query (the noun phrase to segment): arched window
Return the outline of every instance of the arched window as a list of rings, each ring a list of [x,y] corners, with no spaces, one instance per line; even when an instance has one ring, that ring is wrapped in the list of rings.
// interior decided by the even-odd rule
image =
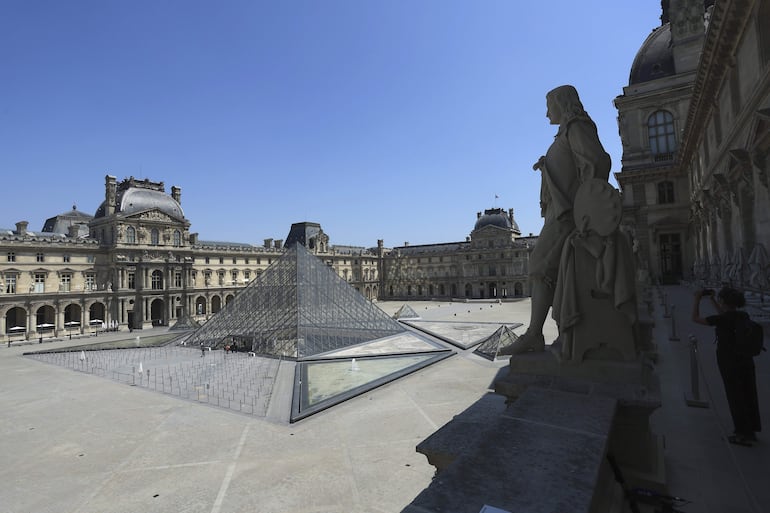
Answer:
[[[152,272],[151,279],[152,280],[151,284],[152,290],[163,290],[163,274],[161,270],[156,270]]]
[[[175,230],[173,234],[173,244],[176,248],[177,247],[181,246],[181,233],[179,230]]]
[[[159,243],[159,233],[158,229],[154,228],[151,231],[151,245],[158,245]]]
[[[673,182],[669,181],[661,181],[657,185],[658,204],[665,204],[674,203],[674,186]]]
[[[135,244],[136,242],[136,232],[135,228],[131,227],[127,227],[126,234],[126,242],[129,244]]]
[[[663,110],[660,110],[653,113],[648,119],[648,133],[650,145],[650,149],[656,161],[662,161],[673,160],[674,154],[676,150],[676,142],[673,117],[671,113]]]

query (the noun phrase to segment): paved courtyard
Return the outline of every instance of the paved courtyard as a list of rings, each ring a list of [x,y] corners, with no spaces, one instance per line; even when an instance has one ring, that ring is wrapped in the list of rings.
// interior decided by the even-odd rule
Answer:
[[[0,425],[0,496],[4,513],[66,512],[237,512],[241,511],[317,513],[326,512],[398,512],[429,484],[435,470],[415,449],[415,445],[484,395],[507,360],[492,362],[466,351],[292,425],[262,419],[152,390],[168,385],[159,370],[150,366],[150,386],[131,386],[123,380],[81,372],[20,356],[25,351],[59,348],[97,340],[84,338],[0,349],[0,407],[4,413]],[[513,303],[419,303],[419,313],[424,319],[490,322],[527,322],[528,301]],[[403,303],[380,303],[385,312],[394,313]],[[99,335],[99,341],[128,336],[124,334]],[[79,353],[70,353],[74,366],[80,364]]]
[[[123,380],[80,372],[21,356],[24,351],[61,348],[98,339],[88,338],[0,348],[0,407],[4,413],[0,421],[0,513],[224,512],[297,513],[398,513],[430,483],[434,470],[414,446],[487,393],[498,374],[507,373],[507,359],[493,362],[456,347],[456,355],[291,425],[269,420],[166,393],[151,386],[132,386]],[[655,337],[661,357],[657,370],[660,379],[663,405],[652,417],[653,430],[665,438],[666,470],[670,491],[693,501],[682,510],[694,513],[763,513],[770,510],[770,488],[766,486],[770,452],[766,433],[760,434],[760,443],[750,448],[732,446],[723,439],[730,429],[729,414],[714,358],[712,329],[688,322],[693,293],[685,287],[666,287],[667,298],[675,308],[679,340],[671,340],[672,324],[655,297]],[[496,322],[528,322],[529,300],[509,303],[411,303],[425,321]],[[689,334],[701,341],[701,391],[710,408],[690,408],[684,400],[690,388]],[[766,424],[770,418],[770,355],[766,353],[756,358],[760,405]],[[392,315],[403,303],[379,303],[386,312]],[[550,320],[546,328],[546,340],[554,339],[557,329]],[[119,334],[99,335],[99,342],[129,335]],[[156,328],[140,335],[147,336],[164,332]],[[150,368],[153,385],[157,369]]]

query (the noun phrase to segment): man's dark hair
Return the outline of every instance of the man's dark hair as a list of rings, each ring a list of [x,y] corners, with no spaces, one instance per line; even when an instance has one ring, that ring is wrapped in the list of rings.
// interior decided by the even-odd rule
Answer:
[[[727,306],[735,308],[741,308],[746,305],[746,301],[743,292],[733,288],[729,287],[723,287],[718,294],[718,298]]]

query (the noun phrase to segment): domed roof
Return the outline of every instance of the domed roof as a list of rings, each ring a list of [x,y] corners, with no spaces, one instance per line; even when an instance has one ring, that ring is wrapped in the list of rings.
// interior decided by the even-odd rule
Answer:
[[[130,187],[124,190],[119,190],[118,192],[116,213],[127,215],[149,210],[156,209],[176,219],[184,219],[184,214],[180,204],[170,196],[162,191],[139,187]],[[104,217],[106,210],[104,201],[97,210],[95,217]]]
[[[73,205],[72,209],[50,218],[45,221],[42,231],[53,233],[69,233],[70,226],[74,225],[78,225],[80,235],[88,235],[88,224],[93,216],[78,210],[76,205]]]
[[[511,221],[502,208],[494,208],[492,209],[488,209],[484,211],[484,215],[478,217],[474,227],[474,231],[478,230],[487,226],[496,226],[500,228],[509,229],[515,228],[518,232],[518,226],[512,225]]]
[[[666,23],[652,31],[643,43],[636,56],[632,65],[629,80],[629,85],[641,83],[673,75],[676,73],[674,62],[670,24]]]

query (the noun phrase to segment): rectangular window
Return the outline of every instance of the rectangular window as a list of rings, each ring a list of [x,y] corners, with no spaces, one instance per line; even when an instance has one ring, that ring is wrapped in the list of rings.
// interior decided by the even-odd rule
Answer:
[[[235,257],[232,258],[232,263],[235,264],[237,264],[237,258]]]
[[[70,261],[70,255],[68,254],[64,254],[63,257],[63,262],[65,263],[69,263]]]
[[[224,263],[224,259],[223,257],[219,257],[219,263],[222,264]]]
[[[248,265],[249,265],[250,261],[249,261],[250,259],[249,258],[245,258],[245,264]]]
[[[219,285],[222,286],[226,285],[225,284],[225,273],[224,271],[220,271],[218,274],[219,281]]]
[[[664,181],[657,184],[658,191],[658,204],[665,204],[674,203],[674,186],[673,182],[669,181]]]
[[[210,263],[210,259],[209,257],[205,257],[205,263],[208,264]]]
[[[69,292],[71,289],[71,283],[72,275],[69,273],[63,273],[61,276],[61,282],[60,291],[65,292]]]
[[[232,279],[233,285],[237,284],[238,276],[238,271],[232,271]]]
[[[5,274],[5,292],[8,294],[16,294],[16,274]]]
[[[45,258],[44,253],[38,252],[36,255],[36,260],[39,264],[40,263],[45,261]]]
[[[15,253],[13,252],[8,252],[7,255],[7,261],[10,262],[15,262]]]
[[[85,276],[85,290],[88,291],[96,290],[95,277],[95,275],[91,273],[87,273]]]
[[[35,273],[34,278],[34,287],[33,289],[35,293],[41,293],[45,292],[45,279],[46,277],[44,273]]]
[[[129,272],[128,275],[128,283],[127,288],[130,289],[134,289],[136,288],[135,279],[135,273],[133,272]]]
[[[251,276],[250,270],[245,270],[244,273],[244,277],[246,281],[250,280],[250,274]]]
[[[178,287],[182,287],[182,274],[180,271],[176,271],[174,277],[174,286],[178,288]]]
[[[88,256],[87,254],[87,262],[89,263],[93,263],[95,262],[95,258],[94,255],[89,254]]]

